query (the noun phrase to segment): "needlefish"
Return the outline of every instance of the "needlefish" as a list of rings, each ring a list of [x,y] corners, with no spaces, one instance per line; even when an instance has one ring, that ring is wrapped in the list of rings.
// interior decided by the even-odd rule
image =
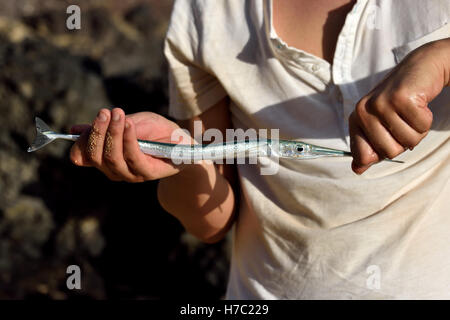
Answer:
[[[329,148],[292,140],[282,140],[261,139],[257,140],[250,140],[205,144],[176,144],[142,140],[138,140],[139,147],[144,153],[155,157],[176,160],[186,161],[207,160],[234,159],[256,157],[273,157],[296,159],[300,160],[305,159],[311,159],[323,157],[341,157],[352,156],[351,152]],[[56,139],[75,141],[79,138],[79,135],[67,134],[63,134],[52,131],[44,121],[37,117],[35,117],[37,134],[35,139],[27,151],[32,152],[42,148]],[[384,160],[399,163],[403,163],[403,161],[388,159]]]

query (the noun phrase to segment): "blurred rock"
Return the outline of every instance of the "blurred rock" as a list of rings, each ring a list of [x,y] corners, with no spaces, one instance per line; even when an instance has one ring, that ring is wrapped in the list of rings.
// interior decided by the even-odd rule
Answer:
[[[105,245],[105,241],[101,232],[99,223],[98,219],[93,217],[89,217],[84,219],[80,222],[80,238],[82,245],[88,252],[92,256],[98,256],[102,251]]]
[[[5,209],[3,218],[1,222],[2,238],[6,236],[11,243],[11,247],[17,255],[23,255],[27,258],[39,258],[41,255],[41,246],[48,240],[50,233],[54,226],[51,213],[45,205],[40,199],[27,197],[20,197],[13,205]]]
[[[67,132],[73,124],[91,122],[100,108],[118,106],[127,112],[152,111],[167,115],[167,69],[162,52],[163,39],[167,25],[172,1],[148,0],[9,0],[0,2],[0,129],[0,299],[44,298],[53,299],[155,298],[198,297],[219,298],[223,296],[228,274],[229,250],[226,241],[211,246],[200,243],[185,233],[179,223],[159,206],[156,197],[156,182],[138,184],[112,183],[96,170],[76,167],[69,162],[70,142],[57,141],[30,155],[26,149],[35,136],[34,116],[40,116],[55,131]],[[69,4],[78,4],[82,10],[82,30],[66,30],[66,9]],[[82,273],[82,291],[68,290],[66,286],[66,267],[72,264],[80,266]]]
[[[62,226],[58,233],[56,237],[56,243],[57,253],[59,256],[64,258],[74,254],[77,248],[77,225],[75,219],[71,218]]]

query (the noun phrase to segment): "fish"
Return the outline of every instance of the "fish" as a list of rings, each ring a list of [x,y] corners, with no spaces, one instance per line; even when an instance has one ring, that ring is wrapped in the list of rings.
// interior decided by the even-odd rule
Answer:
[[[220,143],[202,144],[176,144],[153,141],[142,140],[138,139],[138,144],[143,153],[155,157],[187,162],[190,161],[194,162],[202,160],[210,160],[214,161],[228,159],[235,159],[255,157],[275,157],[300,160],[309,159],[314,159],[322,157],[352,157],[351,152],[329,148],[294,140],[281,140],[265,139],[234,141]],[[59,133],[52,131],[42,119],[35,117],[36,129],[36,135],[35,139],[27,151],[32,152],[39,150],[55,140],[60,139],[72,141],[77,141],[80,135],[66,134]],[[386,161],[398,163],[404,163],[403,161],[391,159],[383,159]]]

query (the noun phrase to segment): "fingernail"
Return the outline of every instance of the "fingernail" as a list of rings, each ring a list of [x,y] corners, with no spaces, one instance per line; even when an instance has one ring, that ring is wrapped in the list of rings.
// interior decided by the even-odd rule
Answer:
[[[119,121],[120,119],[120,113],[118,112],[114,112],[113,115],[113,121]]]
[[[130,127],[130,125],[128,121],[126,121],[125,126],[126,129],[129,129]]]
[[[107,120],[107,117],[105,113],[101,111],[98,115],[97,118],[99,121],[104,122]]]

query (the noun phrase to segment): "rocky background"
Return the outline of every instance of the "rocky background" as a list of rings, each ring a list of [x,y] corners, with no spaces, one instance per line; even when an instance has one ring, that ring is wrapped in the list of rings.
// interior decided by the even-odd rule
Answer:
[[[0,5],[0,299],[42,298],[47,299],[99,299],[220,298],[224,294],[228,274],[229,254],[229,240],[211,246],[202,244],[187,234],[176,220],[159,207],[155,196],[156,182],[133,184],[111,182],[94,169],[73,167],[68,158],[69,142],[60,141],[32,154],[25,152],[35,135],[34,116],[39,116],[57,131],[67,132],[74,123],[90,123],[101,107],[121,106],[127,113],[146,110],[166,114],[168,101],[167,92],[167,71],[162,51],[162,45],[172,5],[172,0],[83,0],[1,0]],[[82,272],[82,290],[68,290],[66,286],[66,268],[72,264],[79,265]],[[75,3],[81,7],[81,30],[67,30],[66,25],[66,7]]]

